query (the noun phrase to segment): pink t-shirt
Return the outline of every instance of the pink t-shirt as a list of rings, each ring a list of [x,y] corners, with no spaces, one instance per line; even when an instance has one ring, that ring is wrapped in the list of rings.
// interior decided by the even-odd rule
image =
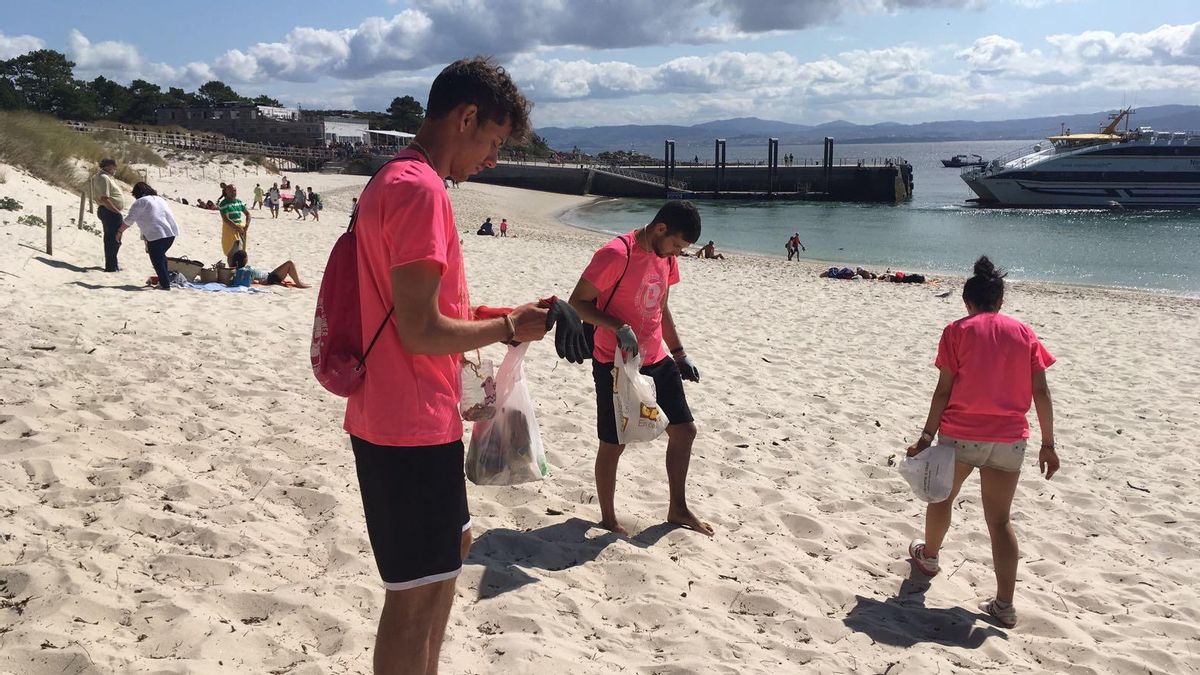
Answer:
[[[940,340],[935,366],[951,370],[955,377],[949,402],[941,418],[940,431],[953,438],[976,441],[1010,443],[1030,436],[1026,415],[1032,403],[1032,374],[1045,370],[1056,361],[1040,342],[1032,329],[1014,318],[996,312],[983,312],[954,321],[944,329]]]
[[[656,253],[642,251],[637,244],[634,231],[614,239],[596,252],[581,276],[600,291],[596,306],[603,310],[616,285],[616,293],[607,307],[606,312],[629,325],[637,336],[644,366],[652,365],[665,358],[662,333],[662,301],[669,287],[680,281],[677,259],[672,256],[661,258]],[[613,363],[616,345],[615,333],[603,327],[596,327],[593,359],[602,363]],[[625,268],[628,255],[628,268],[622,279],[622,272]],[[629,249],[621,242],[623,238],[629,245]]]
[[[433,261],[440,265],[442,274],[438,302],[442,315],[467,319],[469,302],[461,249],[450,201],[441,178],[416,150],[402,150],[397,156],[409,160],[393,162],[382,170],[360,197],[356,225],[362,330],[365,350],[392,304],[391,269],[419,261]],[[463,429],[459,411],[461,354],[417,355],[408,353],[401,343],[392,318],[366,360],[366,374],[362,387],[348,398],[343,429],[374,444],[400,446],[438,445],[462,439]]]

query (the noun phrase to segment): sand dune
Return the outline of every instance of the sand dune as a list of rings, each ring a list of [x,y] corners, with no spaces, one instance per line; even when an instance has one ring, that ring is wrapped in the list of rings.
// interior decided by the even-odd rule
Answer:
[[[589,369],[556,361],[550,344],[534,345],[527,367],[553,475],[543,484],[470,489],[476,542],[460,582],[443,661],[445,673],[614,673],[968,672],[1177,673],[1197,671],[1199,512],[1191,469],[1200,409],[1200,301],[1127,292],[1026,283],[1012,284],[1005,309],[1034,327],[1060,362],[1050,370],[1064,470],[1051,483],[1026,470],[1013,511],[1023,553],[1016,596],[1023,623],[1011,631],[989,624],[973,607],[994,588],[976,480],[963,491],[942,561],[945,572],[931,585],[911,576],[904,546],[920,530],[922,509],[888,461],[918,434],[936,374],[931,365],[942,325],[962,315],[956,279],[935,288],[816,279],[816,266],[740,256],[726,261],[685,260],[671,306],[704,381],[688,389],[700,430],[688,488],[694,508],[718,529],[712,540],[666,526],[664,443],[631,447],[622,461],[617,508],[635,536],[624,540],[593,527],[594,398]],[[0,309],[8,319],[0,336],[0,673],[367,673],[380,596],[341,416],[343,405],[312,380],[306,356],[315,291],[272,288],[254,295],[142,290],[151,266],[135,242],[122,249],[122,273],[103,274],[100,238],[73,226],[78,200],[10,168],[0,194],[16,196],[31,214],[55,205],[55,256],[43,254],[44,232],[0,211]],[[554,216],[582,199],[466,183],[453,191],[474,303],[505,305],[568,292],[602,237],[563,227]],[[322,222],[254,219],[249,254],[263,266],[293,258],[306,278],[317,282],[329,248],[343,226],[362,177],[295,175],[326,197]],[[183,232],[171,253],[210,262],[219,259],[219,221],[215,213],[175,206]],[[170,171],[149,181],[168,194],[217,196],[215,184]],[[484,216],[509,218],[514,236],[499,240],[472,235]],[[228,171],[244,197],[270,175]]]

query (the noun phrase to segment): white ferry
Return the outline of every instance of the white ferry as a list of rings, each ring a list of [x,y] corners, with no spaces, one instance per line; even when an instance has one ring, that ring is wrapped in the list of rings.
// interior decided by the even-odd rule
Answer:
[[[981,206],[1043,208],[1169,208],[1200,207],[1200,132],[1158,132],[1143,126],[1133,131],[1117,132],[1117,125],[1133,111],[1122,110],[1100,133],[1053,135],[1042,142],[999,157],[982,166],[965,169],[960,176],[979,197],[970,201]]]

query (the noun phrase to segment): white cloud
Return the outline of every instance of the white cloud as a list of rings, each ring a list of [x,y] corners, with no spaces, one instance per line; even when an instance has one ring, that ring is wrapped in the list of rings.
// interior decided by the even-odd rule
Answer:
[[[348,79],[366,78],[394,70],[418,70],[442,65],[454,59],[476,53],[491,54],[503,61],[548,48],[575,47],[590,49],[633,48],[654,45],[718,43],[760,34],[797,30],[833,21],[845,13],[874,14],[930,7],[972,7],[979,0],[792,0],[776,3],[723,0],[631,0],[600,2],[593,0],[511,0],[501,3],[478,0],[411,0],[410,7],[390,18],[369,17],[353,28],[337,31],[301,27],[293,30],[280,41],[259,43],[245,50],[232,50],[214,60],[213,71],[231,82],[260,82],[273,79],[307,83],[322,75]]]
[[[1119,35],[1105,31],[1089,31],[1076,35],[1050,35],[1046,40],[1056,47],[1064,57],[1088,63],[1119,62],[1126,63],[1200,65],[1200,22],[1184,25],[1164,25],[1144,33],[1123,33]]]
[[[35,36],[27,35],[8,36],[0,32],[0,60],[7,60],[28,52],[37,50],[43,48],[44,42]]]
[[[65,52],[67,57],[76,64],[75,77],[85,80],[100,76],[116,81],[127,83],[140,78],[157,84],[171,86],[194,87],[214,78],[212,69],[206,64],[195,62],[179,67],[173,67],[166,64],[148,62],[132,44],[115,41],[92,42],[77,29],[72,29],[68,35]]]

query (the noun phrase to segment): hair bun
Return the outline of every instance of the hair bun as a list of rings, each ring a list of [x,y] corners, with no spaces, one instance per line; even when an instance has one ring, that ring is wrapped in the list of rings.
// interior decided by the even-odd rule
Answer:
[[[988,279],[996,279],[1003,278],[1004,274],[1002,271],[999,271],[987,256],[982,256],[974,263],[974,276]]]

